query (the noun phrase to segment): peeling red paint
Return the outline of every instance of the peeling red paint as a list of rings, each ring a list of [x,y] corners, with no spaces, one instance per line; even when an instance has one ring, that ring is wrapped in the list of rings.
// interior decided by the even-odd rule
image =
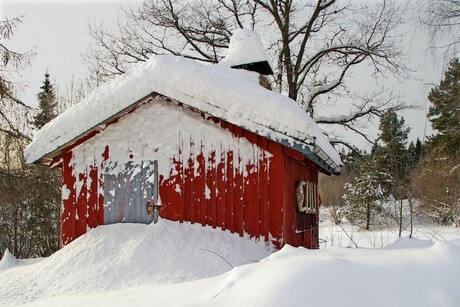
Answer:
[[[162,175],[159,179],[159,192],[162,203],[160,210],[160,217],[175,221],[197,223],[260,239],[272,244],[279,249],[285,244],[314,248],[318,248],[318,229],[317,216],[297,212],[295,202],[295,183],[300,180],[308,180],[318,183],[318,170],[298,152],[222,120],[201,114],[205,118],[219,124],[222,128],[231,132],[235,138],[244,138],[255,145],[256,152],[251,163],[240,169],[240,157],[239,148],[225,150],[221,147],[215,148],[206,158],[203,152],[194,152],[195,142],[201,141],[191,139],[179,140],[179,152],[171,153],[172,167],[169,178]],[[89,229],[104,223],[104,196],[102,192],[104,185],[104,166],[106,161],[110,161],[110,143],[102,153],[91,153],[95,156],[103,157],[103,163],[86,165],[86,171],[81,174],[74,174],[75,170],[71,163],[72,150],[65,150],[62,158],[63,184],[71,191],[69,197],[63,201],[61,236],[64,246]],[[78,196],[76,189],[77,178],[80,182],[81,188]],[[298,224],[303,226],[302,232],[297,232]],[[119,213],[122,222],[124,213],[122,208]]]

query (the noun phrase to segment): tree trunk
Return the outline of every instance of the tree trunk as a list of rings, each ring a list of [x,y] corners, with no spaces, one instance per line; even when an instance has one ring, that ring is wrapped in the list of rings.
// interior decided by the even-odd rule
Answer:
[[[412,238],[413,234],[413,209],[412,194],[410,193],[408,197],[409,206],[410,212],[410,231],[409,238]]]
[[[400,201],[399,216],[399,238],[401,238],[402,231],[403,225],[402,227],[403,221],[402,215],[403,213],[403,201],[402,199],[398,200]]]
[[[368,200],[367,204],[366,217],[366,225],[365,229],[368,230],[369,230],[370,226],[370,220],[371,214],[370,210],[371,210],[370,202]]]

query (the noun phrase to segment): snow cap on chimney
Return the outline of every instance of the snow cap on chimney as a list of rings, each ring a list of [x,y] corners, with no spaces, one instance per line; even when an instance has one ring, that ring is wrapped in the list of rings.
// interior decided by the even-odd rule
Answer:
[[[226,57],[221,60],[219,64],[238,69],[243,69],[256,72],[263,75],[269,75],[274,74],[268,57],[263,46],[261,39],[258,33],[255,32],[248,29],[240,29],[235,31],[230,40],[229,48]]]

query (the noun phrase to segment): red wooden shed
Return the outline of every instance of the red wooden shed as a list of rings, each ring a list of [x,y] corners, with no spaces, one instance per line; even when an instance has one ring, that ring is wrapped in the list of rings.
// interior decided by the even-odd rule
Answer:
[[[58,117],[43,128],[25,151],[27,162],[62,168],[62,204],[61,236],[63,244],[67,244],[93,227],[118,222],[151,223],[146,204],[158,205],[161,218],[182,222],[198,223],[263,240],[279,249],[286,244],[311,248],[318,248],[318,172],[339,174],[340,158],[316,125],[294,101],[260,86],[257,73],[233,69],[223,65],[206,65],[179,57],[157,56],[97,90],[83,101]]]

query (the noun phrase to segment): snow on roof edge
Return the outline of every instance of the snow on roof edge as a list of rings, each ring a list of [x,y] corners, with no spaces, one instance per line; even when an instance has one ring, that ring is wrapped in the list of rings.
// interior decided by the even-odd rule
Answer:
[[[258,83],[254,73],[236,70],[216,65],[209,66],[195,61],[173,56],[154,56],[148,61],[137,66],[128,72],[97,89],[81,102],[59,116],[42,128],[34,140],[26,149],[24,153],[27,163],[33,163],[70,142],[86,131],[100,124],[106,119],[137,102],[141,98],[155,92],[254,132],[266,136],[272,131],[279,132],[278,139],[284,139],[292,145],[293,140],[303,140],[304,144],[314,145],[309,141],[314,139],[316,144],[333,162],[337,166],[341,165],[340,157],[313,120],[292,100],[278,93],[264,89]],[[266,132],[259,131],[261,127],[265,127]]]

